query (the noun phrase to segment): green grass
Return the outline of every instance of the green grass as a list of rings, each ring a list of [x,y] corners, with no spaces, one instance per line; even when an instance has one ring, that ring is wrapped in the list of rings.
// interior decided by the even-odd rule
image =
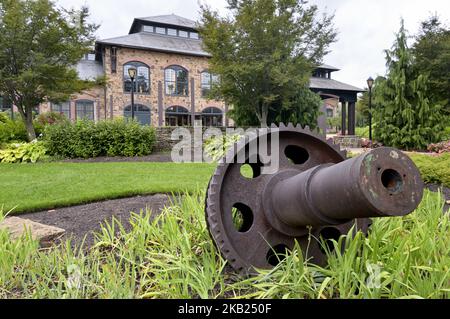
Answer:
[[[149,213],[134,214],[132,220],[132,230],[127,232],[116,222],[105,225],[96,238],[96,245],[87,252],[72,249],[69,242],[49,250],[39,250],[37,243],[27,237],[12,242],[5,231],[0,231],[0,298],[244,298],[300,298],[319,299],[344,298],[450,298],[450,214],[442,214],[443,200],[440,194],[426,192],[424,200],[415,213],[403,218],[390,218],[376,220],[367,239],[359,233],[356,237],[344,236],[334,246],[346,245],[346,252],[329,253],[329,266],[323,268],[307,264],[298,247],[272,271],[260,271],[258,275],[246,278],[224,270],[226,265],[209,236],[205,222],[203,200],[204,192],[186,196],[183,201],[165,209],[161,215],[151,221]]]
[[[30,212],[87,203],[102,200],[148,194],[165,193],[192,192],[206,187],[216,165],[212,164],[141,163],[44,163],[40,164],[27,165],[11,164],[0,164],[0,205],[6,212],[14,208],[14,213]],[[426,183],[438,183],[450,187],[450,154],[435,156],[412,154],[412,158],[418,166]],[[248,173],[248,168],[244,167],[244,174]]]
[[[195,191],[200,187],[205,189],[216,165],[209,164],[143,163],[45,163],[33,165],[0,164],[0,209],[3,205],[4,212],[15,208],[14,213],[28,212],[86,203],[94,201],[147,194],[164,193],[191,192]]]

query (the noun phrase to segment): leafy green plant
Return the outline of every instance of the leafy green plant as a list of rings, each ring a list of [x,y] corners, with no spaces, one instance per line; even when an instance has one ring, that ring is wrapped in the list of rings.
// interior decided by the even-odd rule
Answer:
[[[44,157],[47,151],[43,143],[36,140],[30,143],[21,143],[13,144],[9,145],[6,149],[0,151],[0,163],[35,163]]]
[[[16,119],[12,120],[8,115],[2,114],[0,117],[0,144],[4,144],[12,142],[27,142],[27,135],[25,127],[22,121]]]
[[[214,137],[206,140],[204,148],[206,154],[215,162],[217,162],[225,156],[227,151],[236,143],[239,142],[243,135],[235,134],[230,135],[226,135],[219,137]]]
[[[89,121],[78,121],[74,123],[67,121],[48,126],[46,126],[44,137],[50,155],[68,158],[91,158],[101,156],[124,156],[128,157],[137,156],[142,156],[151,154],[155,141],[155,133],[154,129],[148,126],[142,126],[138,123],[133,121],[128,122],[122,119],[114,119],[116,120],[103,121],[96,123]]]

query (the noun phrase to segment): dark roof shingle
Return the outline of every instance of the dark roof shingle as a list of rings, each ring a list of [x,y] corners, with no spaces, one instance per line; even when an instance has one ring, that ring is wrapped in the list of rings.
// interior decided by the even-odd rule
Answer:
[[[211,57],[208,53],[203,50],[201,40],[161,35],[147,32],[139,32],[119,37],[97,41],[100,44],[113,45],[132,48],[140,49],[153,50],[165,52],[170,52],[198,56]]]
[[[310,82],[310,88],[313,89],[319,89],[338,90],[345,91],[360,92],[364,92],[365,90],[348,84],[331,79],[314,77],[311,77]]]
[[[170,25],[195,29],[197,27],[197,23],[195,21],[173,14],[169,15],[165,15],[153,16],[149,17],[137,18],[137,20],[141,20],[144,21],[157,23]]]

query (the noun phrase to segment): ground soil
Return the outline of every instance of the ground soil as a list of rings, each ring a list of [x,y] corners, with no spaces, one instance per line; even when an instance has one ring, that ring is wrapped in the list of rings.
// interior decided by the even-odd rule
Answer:
[[[136,157],[99,157],[87,159],[73,159],[63,160],[60,162],[69,163],[108,163],[123,162],[155,162],[153,163],[161,162],[163,163],[172,162],[171,155],[170,153],[157,153],[146,156]]]
[[[90,247],[94,242],[94,237],[93,233],[99,231],[101,225],[105,220],[111,222],[113,216],[120,221],[127,231],[131,228],[129,221],[131,211],[139,213],[141,210],[150,209],[154,215],[159,214],[164,207],[170,205],[173,198],[167,195],[153,195],[151,196],[143,196],[99,202],[90,204],[58,209],[54,210],[22,215],[20,217],[44,224],[58,227],[66,230],[66,233],[62,240],[71,238],[75,244],[81,243],[86,236],[85,246]],[[436,192],[440,189],[446,200],[445,212],[448,212],[450,208],[450,188],[446,188],[438,185],[426,185],[429,190]]]
[[[92,246],[94,242],[94,232],[98,232],[102,223],[106,221],[111,222],[114,217],[119,220],[127,231],[131,228],[129,221],[131,212],[139,213],[142,210],[148,209],[152,211],[153,215],[159,214],[165,206],[170,205],[171,201],[170,195],[162,195],[143,196],[99,202],[90,204],[63,208],[35,213],[19,215],[23,218],[47,225],[55,226],[66,230],[66,234],[59,240],[72,239],[74,245],[80,244],[86,235],[85,245],[88,247]]]

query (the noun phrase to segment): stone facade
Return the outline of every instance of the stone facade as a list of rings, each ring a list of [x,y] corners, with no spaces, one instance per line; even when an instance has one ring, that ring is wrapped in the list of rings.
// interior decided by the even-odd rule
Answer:
[[[140,62],[146,64],[150,69],[150,94],[145,94],[135,93],[135,103],[145,105],[151,109],[151,123],[155,126],[165,126],[165,118],[159,119],[159,114],[164,114],[165,110],[172,106],[182,106],[192,112],[192,101],[194,104],[196,113],[201,113],[206,107],[215,107],[225,112],[225,104],[220,101],[212,101],[202,97],[201,86],[201,73],[208,69],[208,58],[170,53],[132,49],[128,48],[117,48],[117,72],[112,74],[111,67],[111,51],[109,47],[106,47],[104,53],[104,67],[107,78],[107,85],[106,94],[108,106],[106,109],[107,118],[123,116],[123,109],[131,104],[131,93],[124,93],[124,65],[129,62]],[[167,95],[164,91],[164,72],[166,68],[174,65],[181,66],[187,70],[189,75],[189,96],[173,96]],[[162,106],[162,110],[158,109],[159,102]],[[162,101],[158,101],[158,97],[162,97]],[[192,82],[194,85],[194,91],[192,91]]]
[[[172,106],[181,106],[187,109],[192,113],[193,108],[197,114],[209,107],[219,108],[224,114],[222,125],[225,125],[225,114],[226,110],[224,102],[206,99],[202,97],[201,78],[201,73],[208,69],[208,58],[204,57],[187,55],[126,48],[117,48],[117,70],[114,74],[111,69],[111,52],[110,47],[105,47],[103,53],[103,67],[107,82],[106,87],[100,87],[75,95],[71,99],[71,119],[77,119],[75,105],[77,101],[84,100],[92,101],[94,105],[94,121],[124,117],[124,108],[131,105],[131,94],[124,91],[124,65],[130,62],[142,62],[150,68],[150,90],[148,94],[135,93],[135,103],[147,106],[151,111],[151,124],[156,127],[165,126],[165,110]],[[166,68],[175,65],[180,66],[188,70],[189,80],[189,96],[175,96],[167,95],[164,91],[164,74]],[[40,106],[40,112],[47,112],[51,110],[51,103],[46,103]],[[162,113],[162,118],[158,117]]]
[[[334,144],[340,145],[342,149],[357,148],[361,148],[362,146],[362,140],[360,137],[356,136],[334,136],[333,139]]]

